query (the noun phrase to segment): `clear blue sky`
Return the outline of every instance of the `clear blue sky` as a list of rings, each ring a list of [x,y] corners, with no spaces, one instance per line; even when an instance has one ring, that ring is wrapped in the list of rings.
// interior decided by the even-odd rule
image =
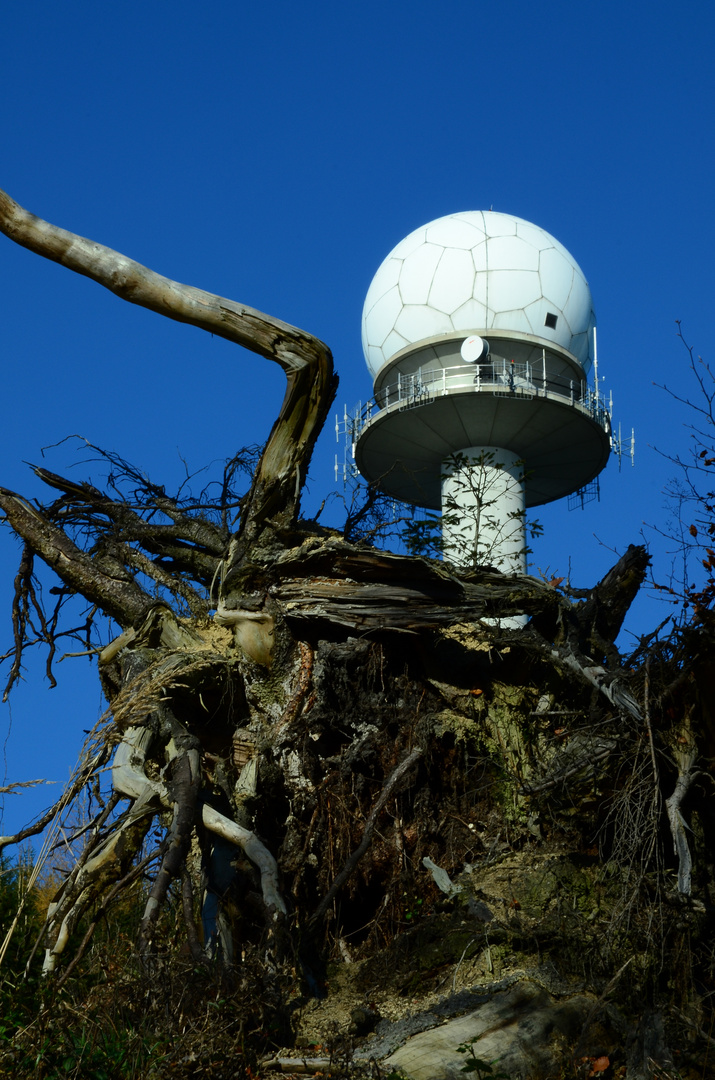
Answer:
[[[241,3],[52,3],[4,6],[0,53],[2,116],[1,187],[41,217],[121,250],[164,274],[258,307],[320,336],[332,346],[341,382],[336,403],[352,405],[372,392],[359,341],[364,294],[381,259],[410,230],[445,213],[490,207],[531,220],[556,236],[578,260],[591,285],[598,317],[600,371],[614,396],[615,420],[637,432],[637,467],[610,465],[601,479],[601,502],[575,513],[558,503],[538,513],[546,530],[531,563],[586,586],[599,578],[629,542],[639,542],[645,523],[665,524],[663,489],[675,470],[659,453],[688,452],[687,413],[652,384],[664,382],[688,397],[687,356],[675,337],[677,318],[700,354],[715,359],[711,303],[715,294],[713,169],[714,9],[704,2],[473,2]],[[265,439],[283,394],[280,370],[227,343],[123,303],[93,284],[0,239],[0,350],[3,378],[0,484],[33,496],[42,491],[24,463],[39,461],[41,449],[74,432],[127,457],[169,488],[182,479],[184,458],[192,469],[227,458],[239,446]],[[95,669],[83,660],[59,664],[60,687],[48,692],[38,662],[0,715],[8,781],[41,777],[62,782],[102,705]],[[10,604],[18,543],[0,531],[0,642],[11,643]],[[325,430],[311,471],[310,498],[315,506],[333,488],[334,433]],[[59,787],[6,799],[4,831],[12,830],[54,796]],[[101,482],[102,472],[64,447],[45,458],[49,468]],[[662,603],[645,595],[632,612],[631,630],[643,634],[663,617]],[[669,577],[668,547],[649,532],[659,580]]]

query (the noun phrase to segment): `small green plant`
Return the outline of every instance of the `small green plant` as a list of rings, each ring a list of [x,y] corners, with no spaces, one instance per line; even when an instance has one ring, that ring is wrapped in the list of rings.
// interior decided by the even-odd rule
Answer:
[[[539,536],[543,530],[539,522],[527,522],[523,502],[523,485],[526,475],[523,461],[519,460],[510,463],[499,461],[495,450],[482,449],[477,457],[464,453],[455,453],[445,459],[442,477],[442,553],[447,561],[463,568],[491,565],[506,572],[513,572],[523,565],[530,550],[526,543],[526,536]]]
[[[442,514],[425,512],[423,516],[417,516],[405,517],[403,527],[403,540],[408,555],[435,558],[442,558],[444,547],[442,532]]]
[[[475,1073],[478,1080],[511,1080],[506,1072],[495,1071],[494,1067],[497,1063],[496,1059],[491,1062],[477,1056],[473,1047],[483,1036],[477,1036],[457,1046],[457,1053],[468,1055],[466,1063],[460,1071],[467,1073]]]
[[[407,893],[404,893],[406,906],[405,915],[405,920],[411,921],[424,912],[422,912],[423,898],[414,898],[410,901]]]

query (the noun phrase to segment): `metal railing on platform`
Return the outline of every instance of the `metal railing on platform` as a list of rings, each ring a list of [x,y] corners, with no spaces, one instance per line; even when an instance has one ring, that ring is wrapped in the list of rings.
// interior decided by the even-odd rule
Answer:
[[[537,398],[550,399],[571,405],[586,413],[606,431],[610,431],[610,411],[603,394],[594,390],[583,380],[571,379],[563,375],[552,373],[541,363],[519,363],[493,357],[489,363],[467,367],[463,365],[437,369],[421,369],[411,374],[399,373],[397,380],[384,386],[371,401],[359,404],[352,414],[345,413],[344,423],[351,428],[355,441],[377,410],[397,409],[401,411],[426,405],[441,396],[469,393],[490,393],[496,396],[530,399]]]

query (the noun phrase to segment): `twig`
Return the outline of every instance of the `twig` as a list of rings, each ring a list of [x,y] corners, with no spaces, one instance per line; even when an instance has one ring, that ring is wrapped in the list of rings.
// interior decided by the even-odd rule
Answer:
[[[27,838],[39,834],[86,784],[92,776],[107,759],[109,752],[109,748],[103,748],[96,755],[85,761],[73,780],[64,791],[60,799],[33,824],[27,827],[16,834],[8,836],[0,836],[0,853],[7,846],[20,843]]]
[[[603,1004],[635,957],[631,956],[618,970],[608,983],[596,1002],[592,1006],[583,1025],[580,1037],[573,1053],[573,1060],[576,1060],[578,1054],[582,1046],[589,1027],[593,1019]]]
[[[469,948],[477,939],[474,936],[465,947],[456,966],[453,976],[452,983],[452,992],[455,992],[457,975],[460,967]]]
[[[38,779],[36,780],[21,782],[15,782],[5,786],[0,786],[0,794],[15,793],[16,789],[31,787],[41,784],[50,784],[55,782],[44,779]]]
[[[650,752],[653,770],[654,783],[656,794],[659,790],[659,777],[655,752],[650,716],[649,692],[650,688],[650,659],[646,659],[645,668],[644,695],[644,716],[648,734]]]
[[[306,1074],[313,1075],[320,1072],[324,1073],[331,1069],[334,1065],[332,1058],[274,1058],[261,1063],[263,1069],[296,1074]]]
[[[398,782],[421,755],[423,748],[415,747],[393,771],[384,786],[380,795],[367,820],[360,844],[349,857],[343,867],[334,880],[328,892],[318,906],[307,923],[310,930],[323,918],[334,898],[352,874],[360,860],[368,849],[377,818]]]
[[[715,1046],[715,1039],[713,1038],[695,1022],[688,1017],[688,1016],[675,1006],[671,1006],[672,1011],[678,1016],[693,1030],[704,1040],[710,1045]]]

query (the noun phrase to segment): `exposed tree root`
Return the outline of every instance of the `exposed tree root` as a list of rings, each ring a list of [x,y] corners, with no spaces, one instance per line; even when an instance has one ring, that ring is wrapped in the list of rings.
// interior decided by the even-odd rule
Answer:
[[[433,560],[388,553],[298,520],[300,494],[313,448],[335,391],[330,351],[309,334],[230,300],[166,279],[126,257],[33,217],[0,191],[0,230],[17,242],[98,282],[124,298],[242,345],[279,364],[286,375],[286,395],[263,452],[239,454],[227,463],[216,493],[170,495],[118,456],[90,448],[109,467],[108,492],[37,469],[55,500],[42,507],[0,487],[0,512],[23,542],[12,607],[9,689],[19,676],[26,647],[45,647],[49,681],[59,637],[70,636],[97,659],[108,708],[65,795],[37,824],[0,841],[0,850],[39,832],[86,789],[99,793],[112,752],[111,795],[83,832],[84,849],[53,897],[46,918],[44,971],[67,985],[110,907],[141,879],[145,904],[136,945],[146,979],[161,948],[160,914],[181,908],[194,973],[236,963],[247,980],[248,956],[261,955],[262,1010],[283,1021],[282,989],[307,943],[318,972],[333,932],[345,955],[391,950],[419,910],[465,900],[463,887],[437,898],[423,866],[444,867],[449,875],[489,869],[517,850],[569,850],[586,866],[599,836],[605,874],[563,908],[558,900],[529,924],[507,879],[488,906],[475,895],[459,914],[458,970],[476,936],[466,924],[473,919],[512,951],[578,941],[578,963],[596,983],[598,1007],[623,972],[622,942],[644,961],[637,992],[658,985],[652,927],[662,914],[664,854],[659,841],[665,808],[688,918],[714,887],[706,850],[715,844],[715,818],[699,781],[715,757],[713,686],[707,659],[713,652],[708,590],[697,597],[699,622],[672,633],[668,645],[645,641],[627,663],[614,642],[649,565],[645,548],[632,546],[596,586],[580,590],[484,568],[463,574]],[[46,612],[35,576],[38,559],[57,576],[54,609]],[[70,629],[59,629],[65,602],[77,595],[89,605]],[[103,648],[93,625],[98,614],[114,619],[121,632]],[[374,491],[351,515],[348,531],[375,512]],[[200,939],[198,896],[213,904]],[[581,872],[548,855],[553,874]],[[687,836],[687,818],[697,813],[700,833]],[[526,629],[506,628],[510,618],[528,616]],[[603,926],[600,903],[611,903],[610,924]],[[700,951],[701,982],[713,981]],[[242,470],[251,476],[245,491],[236,486]],[[486,947],[491,976],[497,943]],[[311,991],[320,992],[319,979],[306,972]],[[217,948],[219,920],[227,930]]]

